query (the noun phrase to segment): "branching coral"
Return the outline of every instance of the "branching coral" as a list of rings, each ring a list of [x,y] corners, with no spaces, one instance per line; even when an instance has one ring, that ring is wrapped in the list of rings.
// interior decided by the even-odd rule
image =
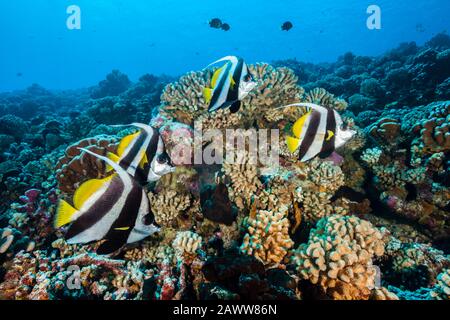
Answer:
[[[180,78],[177,82],[167,85],[162,93],[161,100],[162,104],[160,108],[161,113],[167,115],[171,118],[186,124],[192,125],[195,119],[206,112],[208,107],[203,97],[203,90],[205,87],[209,87],[213,71],[208,69],[208,70],[201,72],[191,72]]]
[[[175,250],[176,255],[179,257],[191,256],[196,255],[197,251],[202,245],[202,237],[196,233],[189,231],[182,231],[177,233],[176,237],[173,242],[172,245]]]
[[[342,217],[337,215],[321,219],[317,224],[316,228],[312,229],[307,243],[301,245],[296,249],[292,258],[292,262],[297,268],[298,273],[301,278],[308,280],[313,284],[320,286],[329,296],[335,299],[368,299],[375,284],[376,270],[373,264],[373,258],[384,254],[384,243],[383,238],[385,230],[378,230],[368,222],[355,217]]]
[[[173,224],[178,216],[189,207],[191,203],[191,199],[189,195],[178,194],[175,190],[165,189],[159,193],[154,194],[150,192],[148,195],[150,202],[151,209],[155,217],[157,223],[162,226],[169,226]]]
[[[338,111],[342,111],[346,110],[348,105],[346,101],[342,99],[333,97],[335,96],[322,88],[315,88],[307,93],[305,96],[305,102],[313,103],[316,104],[327,107],[332,108]]]
[[[247,202],[262,186],[262,185],[259,179],[259,172],[256,158],[252,157],[250,153],[243,150],[238,150],[234,161],[230,162],[225,159],[222,170],[226,176],[230,178],[231,184],[230,196],[236,203],[241,209]]]
[[[286,216],[288,210],[280,208],[280,211],[276,212],[261,210],[254,217],[250,216],[244,223],[247,228],[247,233],[244,237],[240,250],[244,253],[254,256],[265,264],[269,264],[276,265],[282,262],[288,251],[293,245],[293,241],[289,238],[289,221]]]

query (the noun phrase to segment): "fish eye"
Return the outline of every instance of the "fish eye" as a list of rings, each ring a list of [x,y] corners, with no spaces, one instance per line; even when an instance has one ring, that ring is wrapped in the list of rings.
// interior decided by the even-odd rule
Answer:
[[[247,82],[251,81],[252,80],[252,76],[249,74],[248,74],[244,77],[244,81]]]
[[[157,162],[160,164],[164,164],[168,163],[169,159],[167,153],[163,152],[165,153],[159,154],[157,158]]]

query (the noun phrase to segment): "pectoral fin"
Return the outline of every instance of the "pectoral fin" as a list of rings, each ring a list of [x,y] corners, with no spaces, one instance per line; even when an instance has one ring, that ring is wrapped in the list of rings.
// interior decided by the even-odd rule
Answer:
[[[333,131],[329,130],[327,130],[327,134],[326,141],[329,141],[334,135]]]

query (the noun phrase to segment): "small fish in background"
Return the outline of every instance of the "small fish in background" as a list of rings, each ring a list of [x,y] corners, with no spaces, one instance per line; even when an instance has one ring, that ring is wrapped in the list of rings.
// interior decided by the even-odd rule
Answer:
[[[230,112],[234,113],[239,110],[242,100],[256,87],[256,83],[253,78],[246,64],[243,59],[235,56],[228,56],[215,61],[206,68],[221,62],[225,62],[225,64],[214,72],[211,82],[211,88],[205,87],[203,92],[206,103],[209,103],[208,111],[212,112],[218,109],[230,108]]]
[[[118,250],[127,244],[139,241],[158,231],[158,227],[153,224],[154,216],[150,208],[149,200],[143,187],[129,174],[121,167],[108,158],[94,153],[86,149],[79,149],[105,162],[114,169],[115,173],[103,179],[92,179],[85,182],[77,189],[73,197],[73,206],[64,200],[60,200],[54,223],[55,229],[71,223],[65,237],[68,244],[87,243],[100,240],[105,240],[97,250],[97,254],[110,254]]]
[[[222,26],[222,21],[218,18],[214,18],[212,19],[208,22],[211,28],[220,29]]]
[[[229,31],[230,29],[230,25],[227,23],[223,23],[221,27],[221,29],[225,31]]]
[[[117,154],[110,153],[107,157],[118,164],[142,185],[159,180],[162,176],[175,170],[165,149],[164,143],[158,131],[147,124],[137,123],[132,123],[131,125],[141,129],[137,132],[122,138],[117,149]],[[121,127],[127,125],[116,125],[112,127]],[[107,172],[113,169],[108,165]]]
[[[299,160],[303,162],[307,161],[318,155],[322,158],[330,157],[334,150],[342,146],[353,137],[356,132],[353,130],[343,128],[343,122],[341,117],[335,110],[314,104],[308,103],[298,103],[285,106],[280,108],[292,107],[295,106],[309,108],[309,111],[297,120],[292,127],[292,132],[293,136],[286,136],[286,142],[289,150],[292,154],[298,150],[299,154]]]
[[[17,72],[16,75],[18,77],[22,77],[23,75],[23,73],[21,72]]]
[[[224,31],[229,31],[231,27],[230,26],[228,23],[225,23],[220,20],[222,19],[217,18],[213,18],[208,22],[210,27],[216,29],[220,29]]]
[[[293,28],[293,24],[289,21],[287,21],[283,23],[281,27],[281,30],[284,31],[288,31],[292,29]]]
[[[419,22],[416,26],[416,31],[422,33],[426,31],[426,30],[422,24],[420,23]]]

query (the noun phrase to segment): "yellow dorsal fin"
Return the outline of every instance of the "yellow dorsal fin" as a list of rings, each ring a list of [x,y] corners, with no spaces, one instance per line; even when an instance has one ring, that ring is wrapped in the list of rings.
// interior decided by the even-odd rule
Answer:
[[[214,91],[210,88],[206,88],[206,86],[203,90],[204,98],[206,103],[208,103],[211,101],[212,95],[212,91]]]
[[[119,163],[120,159],[121,158],[117,155],[113,153],[109,152],[108,151],[107,157],[116,163]],[[113,170],[113,169],[110,165],[106,164],[106,169],[105,169],[107,173]]]
[[[54,222],[54,226],[55,228],[59,228],[71,222],[72,222],[72,218],[73,216],[77,211],[77,210],[64,200],[60,200]]]
[[[224,67],[222,67],[218,69],[214,72],[211,82],[211,87],[214,88],[215,88],[216,85],[220,74],[222,71]]]
[[[122,156],[126,149],[134,139],[138,136],[140,132],[139,131],[135,133],[124,137],[121,141],[118,147],[117,151],[117,155],[120,157]]]
[[[117,227],[119,228],[114,228],[114,230],[121,231],[125,231],[129,229],[131,227]]]
[[[115,175],[111,175],[103,179],[92,179],[85,182],[76,190],[74,195],[73,198],[74,206],[79,210],[88,199],[97,191],[104,186],[107,182],[111,180]]]
[[[287,136],[286,139],[287,146],[289,150],[291,153],[295,152],[297,148],[298,148],[300,143],[300,139],[295,138],[290,136]]]
[[[334,135],[333,131],[329,130],[327,130],[327,134],[326,141],[329,141]]]
[[[295,137],[299,138],[301,137],[301,133],[302,131],[306,120],[310,115],[312,111],[310,111],[308,112],[297,120],[294,124],[292,128],[292,131]]]

